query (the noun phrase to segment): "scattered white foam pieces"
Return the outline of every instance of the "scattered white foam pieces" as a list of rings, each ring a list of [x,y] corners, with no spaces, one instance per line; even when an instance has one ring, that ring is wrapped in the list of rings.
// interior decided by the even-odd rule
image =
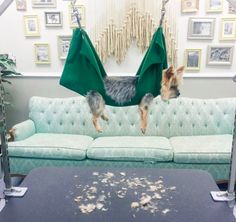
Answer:
[[[148,191],[149,191],[153,192],[158,190],[158,187],[154,185],[150,185]]]
[[[73,200],[78,203],[79,202],[82,200],[82,196],[78,196]]]
[[[96,196],[92,196],[88,195],[87,197],[90,201],[91,200],[96,198]]]
[[[104,174],[105,177],[110,178],[114,177],[114,173],[110,172],[108,172]]]
[[[97,203],[96,206],[97,209],[99,210],[103,208],[104,206],[105,205],[101,203]]]
[[[94,204],[85,204],[87,205],[83,204],[79,206],[80,211],[83,213],[87,214],[92,212],[96,209],[96,205]]]
[[[142,196],[140,200],[140,205],[144,206],[150,203],[151,199],[152,199],[151,196],[147,195],[143,196]]]
[[[176,187],[174,186],[170,187],[169,186],[169,190],[174,191],[176,190]]]
[[[131,204],[131,208],[136,209],[134,208],[139,208],[139,206],[140,206],[138,202],[132,202]]]
[[[100,210],[104,211],[108,211],[108,208],[103,208]]]
[[[116,192],[117,196],[122,199],[123,198],[126,196],[126,190],[120,190]]]
[[[104,202],[106,200],[106,196],[104,195],[99,195],[98,199],[96,200],[99,202]]]
[[[161,213],[165,214],[169,213],[171,210],[167,208],[161,211],[163,212]]]
[[[122,176],[117,178],[115,174],[111,172],[103,173],[93,172],[93,176],[97,177],[95,181],[95,178],[91,184],[92,185],[85,185],[84,187],[76,185],[76,188],[81,188],[84,194],[82,196],[78,196],[73,200],[78,203],[80,211],[83,213],[88,214],[95,210],[108,211],[108,206],[112,203],[109,201],[111,197],[111,192],[103,190],[99,191],[97,187],[101,185],[102,188],[109,187],[113,189],[118,198],[122,199],[126,197],[128,191],[132,191],[135,196],[136,200],[130,204],[132,210],[135,210],[135,212],[142,210],[148,211],[153,214],[160,212],[165,215],[171,211],[171,210],[167,208],[163,209],[161,206],[159,201],[164,198],[166,200],[172,199],[172,196],[168,196],[170,191],[176,191],[176,186],[167,187],[165,186],[162,175],[155,181],[150,181],[148,177],[126,177],[126,172],[120,172],[119,175]],[[137,191],[140,189],[140,188],[145,191],[141,193]],[[77,178],[78,174],[73,177]],[[92,200],[95,203],[91,203]],[[135,217],[135,214],[132,215]]]
[[[97,188],[93,186],[94,187],[90,187],[88,190],[88,192],[93,193],[97,193]]]
[[[158,200],[162,199],[162,197],[159,193],[155,193],[152,197],[154,199],[160,199]]]

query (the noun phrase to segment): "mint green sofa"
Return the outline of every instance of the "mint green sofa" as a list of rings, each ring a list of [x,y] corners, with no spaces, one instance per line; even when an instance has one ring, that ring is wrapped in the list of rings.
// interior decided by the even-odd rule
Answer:
[[[174,99],[164,103],[158,96],[150,108],[148,129],[144,136],[140,131],[140,119],[137,106],[125,107],[106,107],[109,122],[100,121],[104,133],[97,133],[92,124],[90,111],[84,97],[62,98],[50,98],[32,97],[29,102],[29,119],[14,126],[15,134],[15,141],[9,143],[11,173],[26,174],[33,168],[45,166],[92,166],[115,167],[142,167],[198,169],[207,170],[217,181],[228,179],[232,140],[232,136],[236,102],[235,98],[207,100],[184,98]]]

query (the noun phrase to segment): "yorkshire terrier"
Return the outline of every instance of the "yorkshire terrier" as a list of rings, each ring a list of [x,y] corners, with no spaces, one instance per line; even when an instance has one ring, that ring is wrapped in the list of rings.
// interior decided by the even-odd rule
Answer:
[[[105,77],[104,82],[106,93],[113,99],[120,104],[124,103],[131,100],[135,94],[135,89],[137,77],[129,77]],[[160,93],[162,100],[166,101],[170,99],[176,98],[180,95],[179,88],[183,78],[184,66],[180,67],[176,71],[172,65],[171,67],[163,71],[162,77],[161,88]],[[105,102],[103,98],[97,91],[91,90],[86,96],[87,101],[93,115],[92,120],[94,126],[97,132],[103,132],[97,120],[101,117],[103,120],[108,121],[108,118],[104,112],[105,108]],[[149,108],[153,101],[154,97],[151,93],[146,93],[142,99],[138,107],[140,113],[141,125],[141,130],[144,135],[146,131],[148,116],[148,112]]]

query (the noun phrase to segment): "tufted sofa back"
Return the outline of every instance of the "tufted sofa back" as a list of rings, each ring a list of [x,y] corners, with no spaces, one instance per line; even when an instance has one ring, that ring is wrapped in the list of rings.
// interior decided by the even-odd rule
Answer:
[[[76,134],[89,135],[93,137],[106,136],[133,136],[142,135],[140,131],[140,118],[137,106],[123,107],[106,107],[106,112],[109,118],[109,123],[99,120],[103,129],[103,133],[97,134],[93,126],[91,119],[91,113],[84,97],[60,98],[53,98],[31,97],[29,104],[29,118],[34,121],[37,133],[57,133]],[[149,121],[147,133],[144,135],[153,136],[163,136],[168,137],[178,136],[201,135],[228,134],[232,134],[236,104],[235,98],[204,100],[200,99],[180,98],[171,100],[167,102],[162,102],[159,96],[154,101],[149,112]]]

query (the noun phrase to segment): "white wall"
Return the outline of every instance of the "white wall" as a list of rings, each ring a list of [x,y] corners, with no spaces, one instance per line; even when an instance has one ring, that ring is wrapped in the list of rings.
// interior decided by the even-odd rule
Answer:
[[[60,76],[63,68],[64,62],[58,58],[57,39],[57,35],[69,35],[73,32],[69,26],[68,15],[68,1],[57,0],[57,8],[46,9],[44,8],[32,8],[31,4],[31,0],[27,0],[27,12],[16,11],[15,1],[0,18],[0,26],[1,30],[0,39],[0,53],[11,53],[16,56],[17,62],[17,70],[25,75],[41,75],[53,75]],[[171,0],[176,2],[176,8],[172,10],[178,10],[178,49],[178,64],[181,65],[184,63],[184,50],[187,48],[202,48],[202,62],[201,71],[189,76],[218,76],[222,75],[227,76],[233,76],[236,72],[236,60],[235,58],[231,67],[206,67],[206,54],[207,45],[212,44],[225,44],[219,42],[219,30],[221,17],[227,16],[228,8],[228,4],[225,0],[224,5],[225,8],[224,13],[216,13],[206,14],[205,9],[205,0],[200,0],[200,10],[196,13],[181,14],[180,5],[181,0]],[[187,40],[187,29],[188,19],[190,16],[201,17],[216,17],[216,22],[215,37],[213,41],[204,40],[200,41],[194,40],[191,41]],[[138,48],[133,45],[129,51],[125,61],[121,65],[117,65],[114,59],[110,59],[105,66],[108,73],[118,73],[124,75],[128,73],[136,73],[137,70],[143,57]],[[30,15],[35,14],[39,16],[40,20],[40,27],[41,37],[25,37],[23,27],[23,15]],[[52,60],[50,65],[36,65],[34,61],[34,43],[49,43]],[[87,30],[91,35],[95,23],[99,21],[99,16],[98,12],[102,10],[102,4],[100,4],[101,10],[96,9],[96,13],[95,14],[94,1],[96,0],[79,0],[78,3],[85,5],[86,9]],[[45,27],[44,20],[44,11],[63,11],[63,27]],[[230,44],[234,44],[236,42],[229,42]],[[236,55],[236,48],[234,58]]]

